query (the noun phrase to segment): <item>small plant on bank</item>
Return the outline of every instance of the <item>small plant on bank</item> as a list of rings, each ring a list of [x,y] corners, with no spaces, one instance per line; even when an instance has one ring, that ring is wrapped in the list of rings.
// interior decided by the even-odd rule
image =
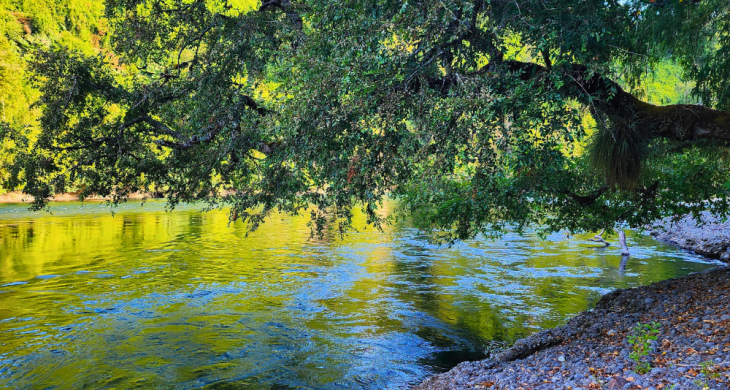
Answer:
[[[700,370],[702,377],[695,380],[695,384],[703,390],[711,389],[710,388],[709,380],[719,378],[721,374],[714,372],[715,366],[714,362],[707,361],[700,364],[701,369]]]
[[[640,374],[644,374],[650,371],[652,367],[650,363],[644,359],[650,354],[652,341],[657,339],[657,335],[661,326],[661,324],[657,322],[653,322],[649,324],[645,324],[637,323],[633,330],[633,334],[628,337],[628,341],[632,346],[632,351],[629,355],[630,358],[636,362],[636,372]]]

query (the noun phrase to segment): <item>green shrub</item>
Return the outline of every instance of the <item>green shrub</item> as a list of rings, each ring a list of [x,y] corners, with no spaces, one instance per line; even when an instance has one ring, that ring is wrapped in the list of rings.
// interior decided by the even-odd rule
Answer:
[[[636,362],[636,372],[640,374],[645,374],[651,370],[651,364],[645,359],[649,354],[651,350],[651,345],[652,341],[657,339],[657,335],[661,326],[661,324],[657,322],[653,322],[649,324],[645,324],[637,323],[633,330],[633,334],[628,337],[628,341],[632,346],[632,351],[629,356],[633,360]]]

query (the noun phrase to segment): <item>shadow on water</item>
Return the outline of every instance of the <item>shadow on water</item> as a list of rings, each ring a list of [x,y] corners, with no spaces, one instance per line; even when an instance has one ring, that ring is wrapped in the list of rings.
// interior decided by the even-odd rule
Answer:
[[[628,263],[629,257],[630,256],[622,256],[619,266],[618,270],[620,275],[624,275],[626,272],[626,267]]]
[[[383,233],[364,228],[364,216],[355,215],[360,232],[342,238],[334,231],[312,240],[306,218],[275,216],[247,239],[242,223],[229,224],[225,211],[202,213],[187,205],[167,214],[161,202],[150,201],[143,207],[126,204],[112,217],[105,208],[87,204],[63,204],[52,215],[27,213],[23,206],[0,206],[0,387],[35,389],[53,388],[266,389],[397,389],[465,361],[483,359],[494,349],[541,330],[563,324],[569,317],[590,307],[601,295],[613,289],[641,285],[706,269],[713,265],[642,235],[631,235],[632,257],[623,259],[611,248],[598,250],[577,238],[556,234],[543,241],[531,233],[524,236],[508,234],[500,241],[473,240],[448,247],[435,246],[406,224],[388,227]]]
[[[466,349],[468,350],[445,350],[437,352],[426,358],[419,359],[418,363],[424,366],[431,367],[433,368],[435,372],[444,372],[449,370],[462,362],[482,360],[490,356],[489,354],[482,350]]]

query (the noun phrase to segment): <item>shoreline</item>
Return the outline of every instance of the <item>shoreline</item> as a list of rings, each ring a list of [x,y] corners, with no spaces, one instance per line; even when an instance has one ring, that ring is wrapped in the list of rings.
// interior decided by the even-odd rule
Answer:
[[[703,212],[701,218],[705,225],[701,226],[697,226],[697,221],[690,216],[686,216],[678,222],[674,223],[666,219],[655,222],[647,231],[658,240],[674,244],[682,248],[712,259],[718,259],[730,265],[730,220],[726,222],[720,221],[713,217],[707,212]]]
[[[32,201],[31,196],[17,191],[0,194],[0,204],[9,204],[13,203],[22,204],[30,204]],[[66,194],[56,195],[50,199],[53,202],[67,202],[80,201],[78,193],[64,193]],[[128,194],[127,199],[132,200],[155,199],[161,198],[153,193],[141,193],[136,193]],[[111,197],[91,196],[84,199],[86,201],[102,201],[111,200]]]
[[[635,288],[616,290],[601,297],[594,309],[585,311],[570,319],[564,326],[546,330],[519,340],[511,347],[485,360],[461,363],[447,372],[433,376],[414,386],[412,390],[521,389],[539,390],[558,389],[584,390],[593,389],[622,390],[626,389],[671,390],[689,389],[710,390],[730,389],[730,222],[721,222],[704,213],[702,219],[706,224],[698,228],[695,220],[689,216],[674,224],[666,219],[654,223],[647,231],[657,239],[728,264],[703,272]],[[651,364],[650,372],[637,373],[638,367],[630,357],[633,347],[628,341],[630,336],[636,335],[636,323],[648,324],[655,322],[661,325],[656,340],[651,342],[652,351],[643,359]]]
[[[717,390],[730,388],[730,267],[720,267],[705,271],[636,288],[617,290],[603,296],[594,308],[571,318],[565,326],[546,330],[517,341],[512,347],[490,358],[475,362],[463,362],[448,372],[433,376],[413,388],[414,390],[511,389],[648,389],[653,390],[672,389],[708,389]],[[633,348],[628,341],[637,323],[647,324],[654,322],[660,323],[657,340],[651,342],[653,350],[644,359],[652,365],[648,373],[637,373],[636,363],[629,358]]]

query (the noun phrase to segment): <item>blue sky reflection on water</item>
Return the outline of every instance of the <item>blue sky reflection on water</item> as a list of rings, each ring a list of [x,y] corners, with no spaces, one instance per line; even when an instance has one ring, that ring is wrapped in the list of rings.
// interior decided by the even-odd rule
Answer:
[[[567,318],[590,307],[602,294],[613,289],[645,284],[713,267],[699,258],[639,234],[629,236],[633,254],[623,270],[618,269],[621,259],[616,248],[597,248],[581,238],[556,234],[543,241],[534,235],[508,235],[497,241],[476,240],[445,247],[430,245],[422,234],[404,224],[387,227],[383,233],[367,228],[340,239],[338,234],[310,240],[306,218],[276,215],[247,239],[241,223],[229,225],[225,210],[202,213],[191,205],[166,213],[162,202],[152,201],[143,206],[125,203],[112,216],[106,207],[96,204],[65,203],[53,206],[53,214],[28,212],[24,205],[0,205],[0,388],[93,388],[358,389],[397,388],[453,366],[461,360],[482,358],[485,349],[563,323]]]

